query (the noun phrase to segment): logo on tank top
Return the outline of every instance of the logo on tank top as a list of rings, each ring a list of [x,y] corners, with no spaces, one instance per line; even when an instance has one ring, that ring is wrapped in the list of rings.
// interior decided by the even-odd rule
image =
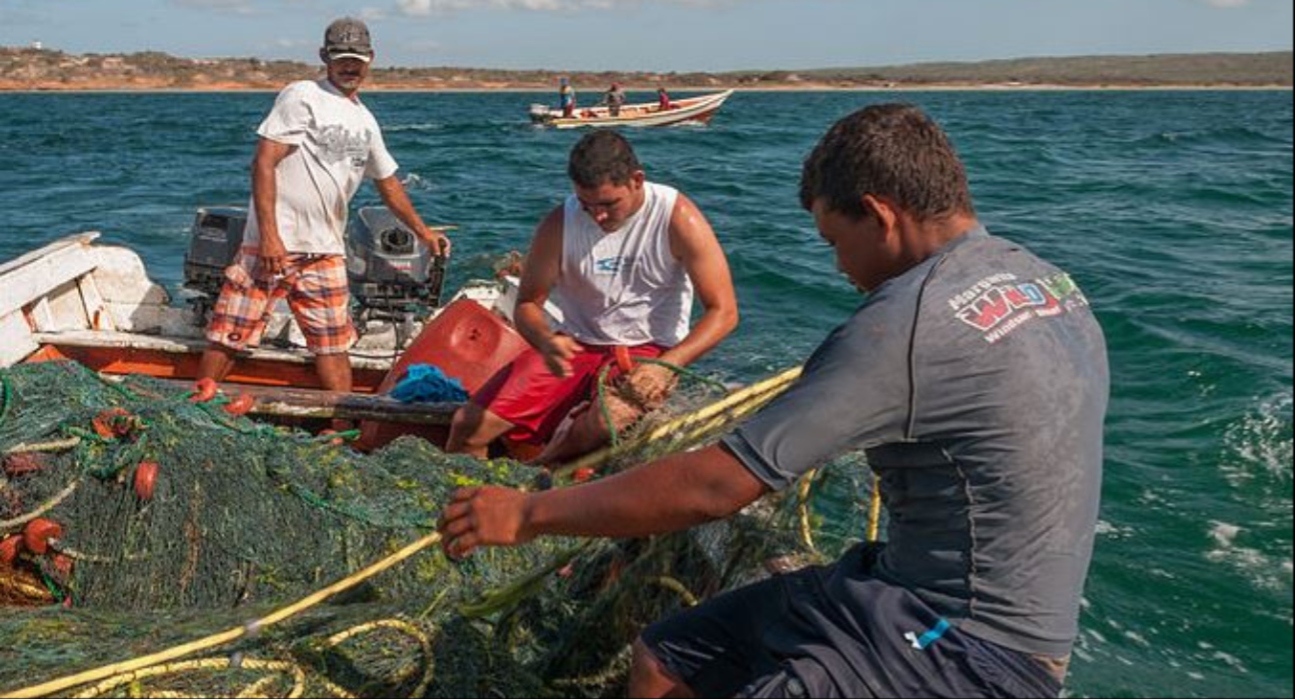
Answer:
[[[1088,301],[1068,274],[1063,274],[1023,282],[1013,273],[1000,273],[982,279],[966,290],[949,299],[948,303],[957,319],[983,333],[987,343],[996,343],[1033,319],[1052,317],[1088,305]]]
[[[613,256],[614,257],[599,258],[594,261],[594,273],[601,275],[615,275],[631,267],[633,263],[633,257]]]

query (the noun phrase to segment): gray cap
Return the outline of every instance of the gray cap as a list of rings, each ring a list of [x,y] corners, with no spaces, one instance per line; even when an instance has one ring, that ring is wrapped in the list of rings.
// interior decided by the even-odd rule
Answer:
[[[349,57],[356,58],[368,62],[373,58],[373,52],[369,30],[363,21],[353,18],[345,17],[333,21],[326,29],[323,48],[330,60]]]

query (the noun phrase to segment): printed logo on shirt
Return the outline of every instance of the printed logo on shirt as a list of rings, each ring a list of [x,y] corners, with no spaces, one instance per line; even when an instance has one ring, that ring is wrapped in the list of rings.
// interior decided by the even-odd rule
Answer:
[[[362,168],[367,163],[370,149],[371,135],[367,130],[359,132],[349,132],[341,125],[335,124],[323,127],[318,140],[321,156],[326,162],[333,163],[349,160],[351,167]]]
[[[617,274],[631,265],[632,258],[618,256],[599,258],[594,261],[594,270],[596,274],[605,275],[613,275]]]
[[[984,339],[992,345],[1033,319],[1052,317],[1089,304],[1086,298],[1067,273],[1023,282],[1013,273],[1000,273],[985,278],[947,301],[957,319],[984,333]]]

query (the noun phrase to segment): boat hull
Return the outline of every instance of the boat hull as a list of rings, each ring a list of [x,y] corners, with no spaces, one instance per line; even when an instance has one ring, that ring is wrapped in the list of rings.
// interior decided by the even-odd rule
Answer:
[[[183,388],[193,384],[207,342],[194,308],[172,304],[168,292],[149,278],[138,255],[125,247],[94,244],[96,233],[68,237],[0,265],[0,368],[27,362],[75,361],[110,379],[115,376],[142,375],[175,382]],[[383,432],[391,437],[414,430],[440,444],[459,403],[403,404],[383,394],[394,383],[393,370],[409,339],[390,324],[369,324],[350,354],[354,389],[347,394],[323,390],[308,350],[291,338],[300,336],[285,306],[272,311],[265,346],[241,354],[220,388],[229,396],[247,392],[257,399],[250,413],[277,422],[305,426],[328,420],[374,421],[391,427]],[[515,278],[467,283],[446,306],[467,304],[478,308],[476,330],[483,315],[516,336],[508,320],[518,284]],[[471,341],[482,333],[466,331],[448,318],[437,326],[461,343]],[[474,355],[464,368],[480,372],[490,359]],[[441,367],[449,377],[456,376],[454,366]],[[431,308],[430,326],[441,313]],[[410,329],[416,335],[423,322]]]

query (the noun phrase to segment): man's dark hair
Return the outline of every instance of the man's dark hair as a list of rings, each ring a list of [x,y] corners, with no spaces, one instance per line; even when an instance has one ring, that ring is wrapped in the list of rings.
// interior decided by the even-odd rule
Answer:
[[[975,215],[964,167],[943,130],[917,107],[907,104],[880,104],[861,109],[839,120],[823,137],[804,162],[800,190],[801,205],[811,211],[815,200],[822,198],[830,210],[855,218],[864,216],[862,197],[866,194],[888,197],[899,207],[920,221],[939,219],[958,213]]]
[[[617,132],[610,130],[597,130],[583,137],[572,149],[568,166],[568,174],[573,183],[583,188],[594,188],[608,182],[617,185],[623,185],[629,182],[634,174],[642,168],[629,142]]]

